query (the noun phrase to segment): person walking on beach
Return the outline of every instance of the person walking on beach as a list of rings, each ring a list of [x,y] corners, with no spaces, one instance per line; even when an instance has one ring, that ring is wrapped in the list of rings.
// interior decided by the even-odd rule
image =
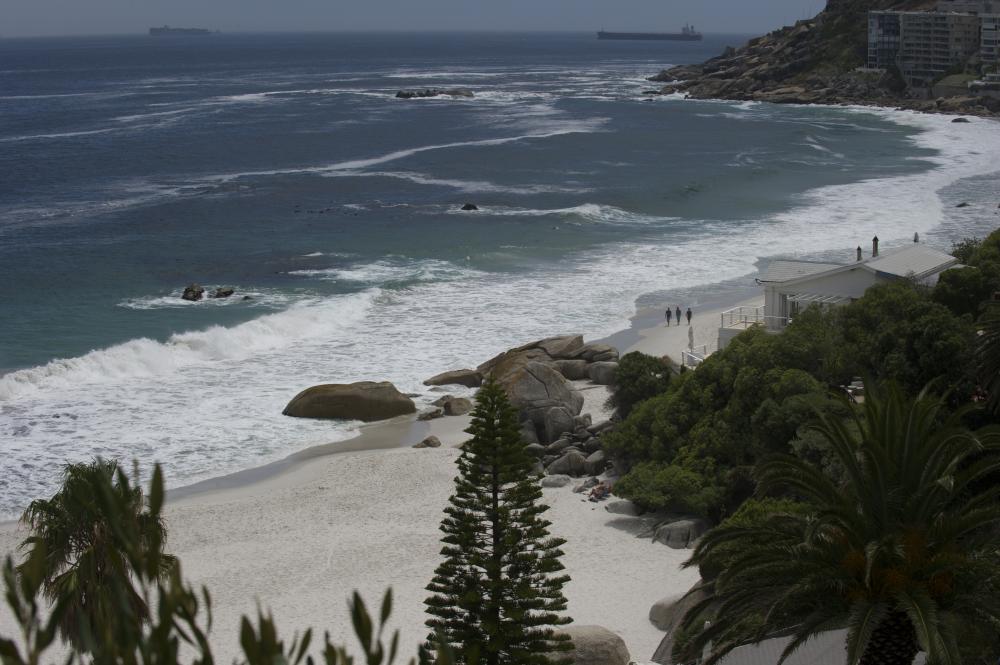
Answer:
[[[680,306],[678,304],[675,311],[677,324],[680,325],[682,315]]]
[[[665,312],[665,316],[668,328],[671,324],[671,319],[672,313],[670,308],[668,307]],[[680,318],[678,316],[678,323],[680,322]]]
[[[692,327],[689,327],[688,334],[688,345],[689,351],[693,352],[694,346],[694,332]]]
[[[690,325],[692,316],[692,311],[690,307],[688,307],[686,312],[686,316],[688,325]],[[678,314],[678,322],[680,318]]]

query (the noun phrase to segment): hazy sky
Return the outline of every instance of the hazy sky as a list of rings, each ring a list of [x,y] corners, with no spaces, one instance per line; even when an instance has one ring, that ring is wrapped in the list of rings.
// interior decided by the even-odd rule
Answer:
[[[762,32],[815,14],[824,6],[825,0],[379,0],[0,0],[0,34],[7,36],[132,33],[145,31],[149,26],[167,24],[182,27],[206,27],[225,31],[298,30],[547,30],[640,29],[676,29],[688,21],[705,32],[738,33]]]

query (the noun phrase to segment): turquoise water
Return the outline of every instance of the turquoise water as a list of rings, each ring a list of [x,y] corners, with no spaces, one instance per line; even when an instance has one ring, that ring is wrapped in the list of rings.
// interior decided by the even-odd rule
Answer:
[[[852,109],[789,107],[642,97],[648,76],[668,64],[701,60],[739,38],[710,38],[698,45],[599,42],[591,35],[394,35],[360,34],[22,40],[0,41],[0,445],[0,514],[11,514],[31,497],[51,490],[62,462],[100,455],[163,461],[172,480],[186,482],[263,463],[303,448],[349,435],[351,424],[304,423],[279,416],[287,399],[309,384],[384,378],[425,400],[421,379],[445,369],[468,365],[533,337],[573,330],[600,337],[624,326],[638,299],[680,298],[697,308],[726,284],[748,284],[758,261],[775,255],[846,256],[876,233],[890,244],[920,232],[939,245],[993,223],[992,213],[957,219],[943,202],[972,177],[984,178],[985,196],[996,190],[989,157],[997,141],[992,122],[950,125],[948,119]],[[397,89],[465,86],[473,99],[397,100]],[[187,304],[178,295],[188,282],[236,288],[234,298]],[[467,201],[481,210],[461,212]]]

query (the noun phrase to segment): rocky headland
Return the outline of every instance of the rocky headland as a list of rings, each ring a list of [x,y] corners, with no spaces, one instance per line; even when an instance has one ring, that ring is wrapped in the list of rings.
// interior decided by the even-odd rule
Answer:
[[[716,99],[780,103],[881,106],[940,113],[994,116],[1000,114],[1000,100],[985,97],[961,96],[920,99],[909,92],[897,71],[875,72],[862,70],[867,51],[867,12],[871,10],[929,10],[935,3],[924,0],[829,0],[826,8],[811,20],[804,20],[751,40],[740,48],[728,47],[723,54],[700,64],[678,66],[662,71],[649,80],[668,84],[655,94],[681,93],[692,99]]]

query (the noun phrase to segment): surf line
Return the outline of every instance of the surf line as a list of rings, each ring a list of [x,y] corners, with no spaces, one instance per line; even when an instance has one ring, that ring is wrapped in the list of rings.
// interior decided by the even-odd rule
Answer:
[[[227,182],[246,177],[277,175],[290,175],[308,173],[318,174],[357,170],[402,159],[425,152],[463,147],[494,146],[528,140],[549,138],[555,136],[582,133],[592,133],[597,131],[596,127],[605,122],[603,118],[598,122],[592,122],[585,126],[574,127],[542,133],[463,142],[457,142],[417,147],[396,151],[377,157],[345,161],[323,166],[243,172],[212,177],[206,179],[221,182]]]

